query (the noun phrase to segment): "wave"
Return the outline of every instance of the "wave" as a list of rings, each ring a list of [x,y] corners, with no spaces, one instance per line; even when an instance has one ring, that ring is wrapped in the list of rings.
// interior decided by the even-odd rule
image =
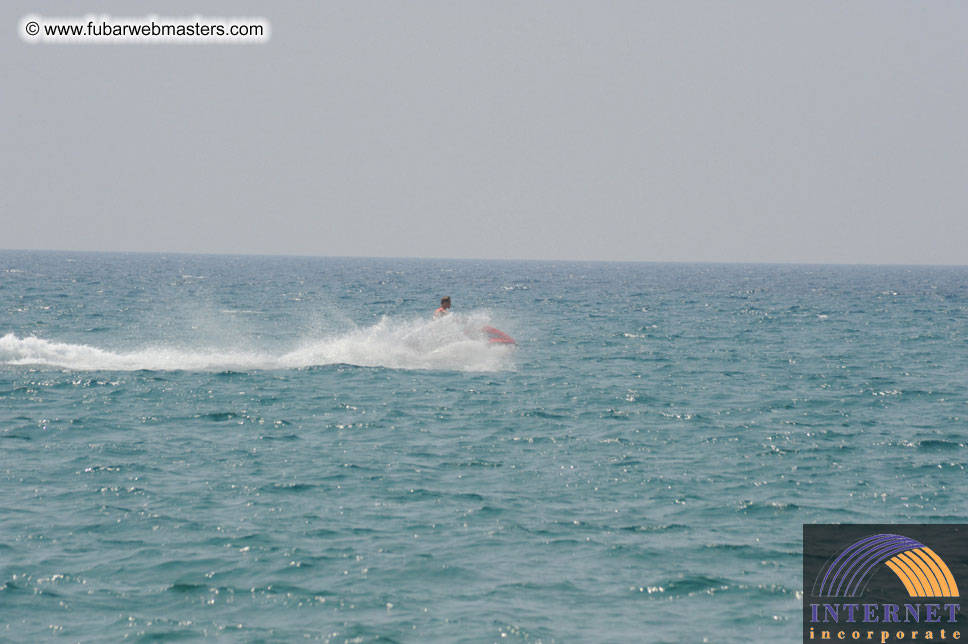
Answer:
[[[150,346],[138,350],[118,352],[87,345],[52,341],[37,337],[20,337],[9,333],[0,338],[0,365],[48,367],[80,371],[237,371],[294,369],[335,364],[402,369],[477,371],[500,371],[513,367],[513,347],[489,343],[481,328],[489,323],[487,314],[454,315],[432,322],[421,320],[396,320],[384,317],[375,325],[328,337],[304,340],[293,349],[286,351],[266,351],[200,347]]]

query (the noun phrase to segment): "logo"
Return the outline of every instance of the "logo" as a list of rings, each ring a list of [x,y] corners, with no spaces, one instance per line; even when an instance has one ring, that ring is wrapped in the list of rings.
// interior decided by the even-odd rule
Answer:
[[[964,584],[968,578],[968,525],[945,524],[941,525],[804,525],[804,559],[803,642],[842,641],[867,642],[959,642],[968,639],[968,620],[961,610],[959,579]]]

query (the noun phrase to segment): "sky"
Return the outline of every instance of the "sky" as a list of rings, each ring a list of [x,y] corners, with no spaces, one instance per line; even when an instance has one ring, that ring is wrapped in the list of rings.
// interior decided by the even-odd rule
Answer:
[[[0,6],[0,117],[0,248],[301,255],[583,260],[909,264],[968,264],[968,3],[952,1],[589,1],[493,0],[269,2],[13,1]],[[17,25],[26,14],[45,16],[262,16],[271,24],[271,40],[263,45],[76,45],[24,43]]]

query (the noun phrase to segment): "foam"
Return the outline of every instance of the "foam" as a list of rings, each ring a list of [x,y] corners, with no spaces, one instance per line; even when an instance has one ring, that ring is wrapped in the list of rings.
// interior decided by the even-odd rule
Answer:
[[[294,348],[286,352],[175,346],[149,346],[135,351],[117,352],[87,345],[58,342],[36,337],[19,337],[11,333],[0,337],[0,365],[35,366],[82,371],[133,371],[140,370],[163,371],[237,371],[294,369],[333,364],[342,364],[399,369],[425,369],[471,371],[497,371],[512,368],[513,348],[489,344],[479,328],[489,322],[485,314],[462,315],[452,315],[438,321],[382,319],[375,325],[328,337],[305,339]]]

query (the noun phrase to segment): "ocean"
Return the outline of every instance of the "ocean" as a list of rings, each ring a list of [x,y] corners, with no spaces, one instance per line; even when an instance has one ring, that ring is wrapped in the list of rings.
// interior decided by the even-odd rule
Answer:
[[[803,523],[968,523],[968,267],[738,265],[215,256],[2,251],[0,266],[0,641],[175,642],[215,639],[236,642],[794,642],[801,637]],[[517,347],[490,344],[478,330],[496,326],[517,340]],[[430,318],[442,295],[453,297],[454,315],[434,323]]]

